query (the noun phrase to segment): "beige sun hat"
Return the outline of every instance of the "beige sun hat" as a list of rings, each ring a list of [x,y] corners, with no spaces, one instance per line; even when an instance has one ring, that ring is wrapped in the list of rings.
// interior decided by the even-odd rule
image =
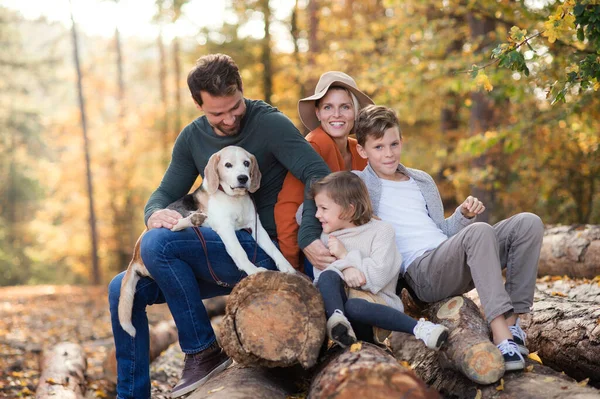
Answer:
[[[322,74],[316,86],[314,95],[299,100],[298,105],[298,110],[300,118],[305,127],[312,131],[320,126],[320,122],[317,118],[315,111],[315,106],[316,100],[321,99],[327,92],[331,86],[339,86],[347,89],[355,96],[358,101],[358,105],[359,109],[374,103],[372,99],[359,90],[356,83],[353,78],[343,72],[335,71],[330,71]]]

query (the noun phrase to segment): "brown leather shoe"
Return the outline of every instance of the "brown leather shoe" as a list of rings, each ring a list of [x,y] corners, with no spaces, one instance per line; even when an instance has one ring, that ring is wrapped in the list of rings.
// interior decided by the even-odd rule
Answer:
[[[232,362],[232,361],[222,349],[216,341],[210,346],[201,352],[194,354],[186,354],[185,359],[184,366],[181,378],[171,392],[171,397],[176,398],[191,392],[205,383],[207,380],[225,370]]]

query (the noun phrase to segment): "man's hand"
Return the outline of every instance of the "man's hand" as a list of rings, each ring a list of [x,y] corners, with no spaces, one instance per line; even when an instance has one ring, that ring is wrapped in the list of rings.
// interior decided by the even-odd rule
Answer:
[[[348,252],[345,247],[339,239],[332,235],[329,236],[328,244],[329,252],[338,259],[344,259]]]
[[[470,219],[484,212],[485,211],[485,207],[481,201],[474,197],[468,196],[465,201],[461,205],[460,210],[463,216]]]
[[[332,256],[329,250],[321,241],[317,239],[303,249],[303,252],[309,261],[313,266],[319,270],[323,270],[327,268],[327,266],[334,262],[337,259],[333,256]]]
[[[347,285],[352,288],[358,288],[366,284],[366,279],[365,275],[361,271],[354,267],[351,267],[344,269],[342,273],[343,273],[344,279]]]
[[[158,228],[163,227],[169,229],[176,225],[178,220],[183,216],[176,211],[168,209],[161,209],[153,213],[148,220],[147,225],[148,229]]]

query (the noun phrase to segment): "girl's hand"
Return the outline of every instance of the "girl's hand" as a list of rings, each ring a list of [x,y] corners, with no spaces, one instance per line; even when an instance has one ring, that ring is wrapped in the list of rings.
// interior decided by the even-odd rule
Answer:
[[[485,211],[485,207],[481,201],[474,197],[468,196],[465,201],[461,205],[460,210],[464,217],[470,219],[484,212]]]
[[[351,267],[344,269],[342,273],[343,273],[344,279],[347,285],[352,288],[358,288],[366,284],[366,280],[365,276],[361,271],[354,267]]]
[[[328,246],[330,253],[338,259],[344,259],[348,252],[344,246],[339,239],[338,239],[334,236],[330,235],[328,241]]]

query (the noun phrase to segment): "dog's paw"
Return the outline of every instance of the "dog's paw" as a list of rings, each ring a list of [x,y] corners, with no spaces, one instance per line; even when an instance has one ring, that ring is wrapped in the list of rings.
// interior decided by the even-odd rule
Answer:
[[[179,219],[177,223],[171,229],[171,231],[175,232],[183,230],[188,227],[187,223],[183,221],[185,220],[183,219]]]
[[[207,218],[207,216],[205,213],[197,212],[193,214],[192,214],[190,218],[190,220],[193,226],[200,226],[204,223]]]
[[[257,273],[260,272],[265,272],[269,270],[263,267],[257,267],[256,273],[257,271]]]
[[[296,273],[296,269],[294,269],[289,263],[287,264],[277,264],[277,267],[279,271],[285,273],[294,274]]]

